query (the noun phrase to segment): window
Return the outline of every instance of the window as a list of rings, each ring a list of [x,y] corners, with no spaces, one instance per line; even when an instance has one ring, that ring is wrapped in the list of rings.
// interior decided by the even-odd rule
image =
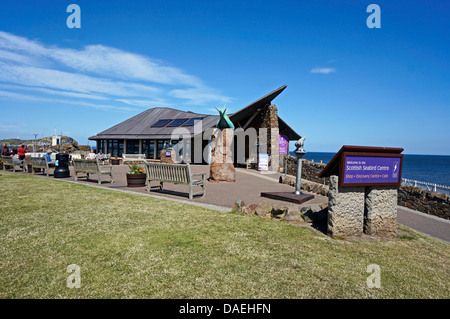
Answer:
[[[97,146],[97,151],[101,150],[104,152],[102,153],[107,153],[105,140],[100,140],[96,143],[98,143]]]
[[[157,145],[156,158],[159,159],[160,159],[160,154],[162,150],[166,147],[169,141],[170,140],[157,140]]]
[[[143,140],[142,143],[143,154],[145,154],[147,159],[152,159],[154,158],[155,150],[155,145],[154,140]]]
[[[139,140],[127,140],[126,149],[126,154],[139,154]]]
[[[121,157],[123,153],[124,148],[124,144],[123,140],[108,140],[108,147],[107,151],[109,154],[110,152],[112,157]]]

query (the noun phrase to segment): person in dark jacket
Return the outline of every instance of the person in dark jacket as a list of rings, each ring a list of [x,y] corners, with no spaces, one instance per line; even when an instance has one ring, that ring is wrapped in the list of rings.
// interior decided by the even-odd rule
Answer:
[[[9,156],[10,154],[9,150],[5,142],[3,145],[2,156]]]

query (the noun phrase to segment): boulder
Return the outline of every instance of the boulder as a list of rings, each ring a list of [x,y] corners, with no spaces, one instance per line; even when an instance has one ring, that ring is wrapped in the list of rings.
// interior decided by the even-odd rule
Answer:
[[[248,206],[243,206],[242,208],[242,212],[249,215],[255,215],[255,211],[257,206],[259,205],[256,204],[252,204]]]
[[[241,200],[237,200],[234,205],[233,208],[233,210],[240,212],[243,212],[243,207],[245,206],[245,202]]]
[[[323,208],[322,208],[318,205],[314,205],[309,208],[305,207],[302,210],[302,218],[303,218],[305,222],[312,223],[318,222],[326,218],[327,218],[328,209],[327,207]]]
[[[272,217],[277,218],[284,218],[284,217],[288,210],[288,207],[286,206],[274,206],[272,209],[271,213]]]
[[[236,178],[234,166],[232,163],[211,163],[210,168],[210,181],[221,182],[235,182],[235,178]]]
[[[296,206],[292,205],[290,205],[284,217],[284,220],[288,221],[292,221],[300,219],[301,215],[299,210]]]
[[[259,217],[264,217],[271,214],[272,208],[272,206],[270,202],[266,200],[262,200],[258,205],[255,210],[256,215],[261,216]]]

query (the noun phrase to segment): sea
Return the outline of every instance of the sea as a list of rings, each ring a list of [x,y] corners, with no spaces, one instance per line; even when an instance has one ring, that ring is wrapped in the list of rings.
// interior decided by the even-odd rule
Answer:
[[[402,174],[402,178],[435,184],[450,186],[450,156],[442,155],[412,155],[404,154]],[[309,160],[314,160],[316,163],[321,161],[326,164],[333,158],[336,153],[320,152],[307,152],[303,158]],[[294,156],[296,155],[292,152],[289,152]]]

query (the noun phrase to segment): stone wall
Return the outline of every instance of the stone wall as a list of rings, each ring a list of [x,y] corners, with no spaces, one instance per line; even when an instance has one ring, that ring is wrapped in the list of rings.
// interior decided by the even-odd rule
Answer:
[[[261,145],[267,145],[267,150],[261,149],[260,148],[260,152],[263,153],[267,152],[268,155],[277,154],[277,156],[269,156],[269,162],[270,170],[276,172],[278,171],[280,165],[279,158],[279,135],[278,114],[276,105],[272,104],[262,109],[252,121],[248,127],[263,128],[267,130],[267,134],[266,136],[258,134],[258,140]]]
[[[314,182],[304,179],[302,179],[301,184],[301,189],[310,192],[324,196],[328,196],[329,187],[330,186],[319,183]],[[279,182],[283,184],[287,184],[294,187],[296,186],[296,178],[288,176],[286,177],[282,175]]]
[[[446,194],[429,191],[417,187],[401,185],[398,189],[398,205],[410,208],[417,211],[436,216],[446,219],[450,219],[450,197]],[[319,178],[318,175],[327,164],[310,161],[303,159],[302,163],[302,189],[326,196],[328,188],[321,187],[315,184],[317,183],[329,186],[329,178]],[[297,160],[295,156],[287,156],[287,175],[296,176]],[[295,186],[295,178],[283,178],[280,182]],[[316,183],[308,183],[304,180],[315,182]]]
[[[327,164],[310,161],[303,159],[302,162],[302,178],[307,180],[326,185],[329,185],[329,178],[319,178],[318,175]],[[297,158],[293,156],[287,156],[287,174],[289,175],[296,176],[297,166]]]
[[[401,185],[398,190],[398,205],[400,205],[415,210],[432,215],[446,219],[450,219],[450,197],[446,194],[425,190],[421,188],[410,186]]]

